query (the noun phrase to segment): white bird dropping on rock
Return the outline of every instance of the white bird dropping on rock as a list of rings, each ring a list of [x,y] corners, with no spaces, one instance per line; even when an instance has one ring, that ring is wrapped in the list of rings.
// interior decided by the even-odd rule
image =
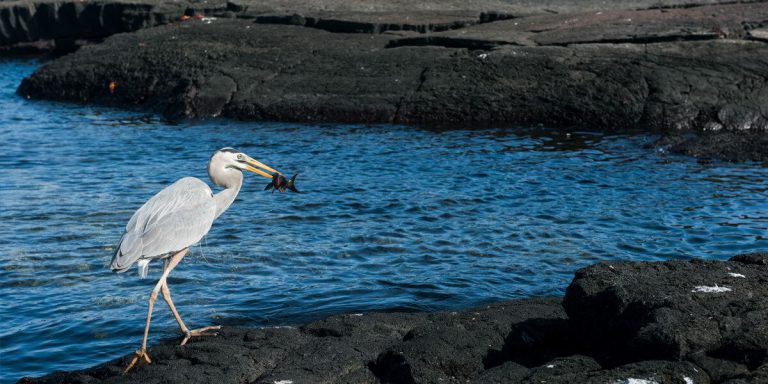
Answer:
[[[716,284],[713,286],[697,286],[690,292],[699,293],[721,293],[728,292],[732,290],[730,287],[723,286],[721,287]]]

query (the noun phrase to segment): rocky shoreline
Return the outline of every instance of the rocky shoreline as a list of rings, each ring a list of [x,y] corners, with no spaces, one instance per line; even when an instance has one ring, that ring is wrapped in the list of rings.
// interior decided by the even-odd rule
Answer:
[[[585,1],[505,2],[499,1],[418,3],[410,2],[325,1],[309,3],[276,0],[263,2],[145,2],[0,1],[0,46],[7,51],[38,45],[38,49],[68,48],[86,39],[99,41],[46,64],[22,82],[17,92],[23,97],[122,106],[137,106],[177,118],[218,116],[246,120],[415,124],[464,126],[546,126],[607,131],[639,130],[662,134],[661,147],[707,159],[768,161],[768,3],[764,1]]]
[[[177,346],[178,340],[167,340],[149,349],[154,362],[123,376],[122,371],[131,355],[79,372],[57,372],[41,378],[23,378],[18,383],[190,383],[195,382],[240,383],[551,383],[713,383],[768,383],[768,252],[736,256],[727,261],[603,262],[578,271],[563,298],[515,300],[459,311],[428,313],[374,313],[337,315],[296,328],[284,327],[254,329],[225,327],[218,337],[195,339],[187,346]]]

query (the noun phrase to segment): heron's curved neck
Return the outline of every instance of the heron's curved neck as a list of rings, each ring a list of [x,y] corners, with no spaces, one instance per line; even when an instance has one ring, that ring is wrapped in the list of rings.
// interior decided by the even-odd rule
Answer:
[[[214,200],[216,204],[216,218],[217,218],[228,209],[236,198],[242,186],[243,180],[242,172],[238,171],[233,171],[233,176],[228,179],[226,184],[220,186],[224,187],[224,189],[214,195]]]

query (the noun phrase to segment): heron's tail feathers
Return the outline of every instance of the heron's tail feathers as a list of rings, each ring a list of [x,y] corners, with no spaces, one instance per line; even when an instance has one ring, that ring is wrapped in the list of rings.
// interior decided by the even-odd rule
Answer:
[[[118,245],[110,265],[111,269],[116,272],[123,272],[129,269],[132,264],[138,261],[141,257],[142,243],[140,237],[131,233],[127,233],[122,236],[120,243]]]
[[[143,279],[147,277],[148,271],[148,267],[150,260],[148,259],[142,259],[137,262],[139,277],[139,278]]]

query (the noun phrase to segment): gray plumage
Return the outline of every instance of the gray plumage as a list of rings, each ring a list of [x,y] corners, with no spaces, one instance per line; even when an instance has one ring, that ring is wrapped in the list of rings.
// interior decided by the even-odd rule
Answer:
[[[209,231],[216,216],[216,205],[210,187],[198,178],[185,177],[167,187],[154,196],[136,211],[128,223],[112,261],[111,268],[117,272],[124,272],[132,265],[141,259],[149,261],[153,259],[161,259],[199,242]],[[148,263],[142,263],[139,273],[141,277],[147,276],[145,268]]]
[[[193,177],[182,178],[153,196],[135,212],[127,224],[111,263],[112,271],[124,272],[138,262],[140,277],[145,277],[150,261],[168,257],[199,242],[209,231],[215,219],[229,207],[236,197],[242,185],[243,177],[241,169],[255,171],[247,164],[257,164],[271,171],[272,169],[231,148],[225,148],[215,152],[211,157],[208,166],[208,172],[213,183],[224,188],[221,192],[214,194],[209,186],[201,180]],[[256,170],[261,176],[270,177],[270,175]]]

